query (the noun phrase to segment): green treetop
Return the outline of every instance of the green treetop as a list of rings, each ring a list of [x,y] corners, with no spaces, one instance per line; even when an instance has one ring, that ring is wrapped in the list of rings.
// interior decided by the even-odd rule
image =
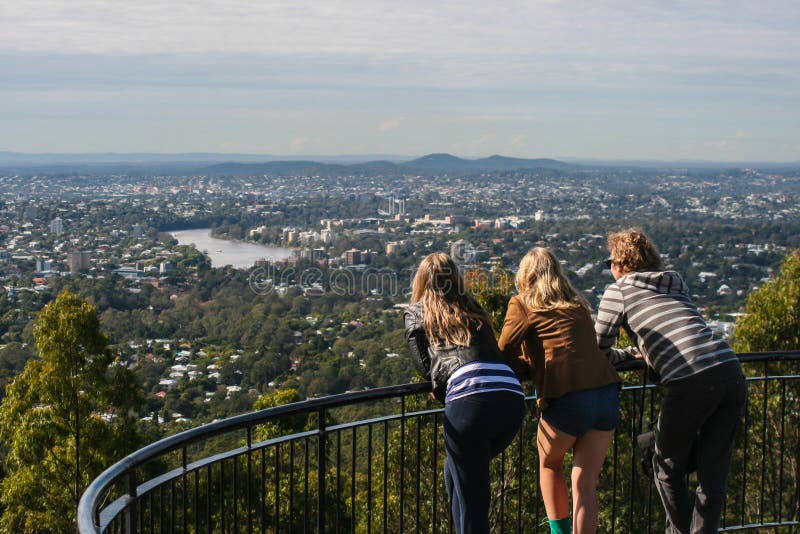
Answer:
[[[5,460],[7,475],[0,485],[0,500],[3,506],[0,527],[1,532],[74,532],[76,505],[85,486],[104,469],[138,445],[134,411],[141,403],[141,394],[133,374],[123,366],[115,364],[113,356],[106,348],[107,338],[101,331],[96,308],[72,293],[64,292],[42,309],[33,326],[38,356],[28,362],[24,370],[8,387],[6,396],[0,405],[0,437],[9,449]]]
[[[738,352],[750,352],[800,349],[800,251],[794,251],[783,261],[779,273],[760,288],[749,294],[744,310],[745,314],[736,321],[734,332],[734,349]]]

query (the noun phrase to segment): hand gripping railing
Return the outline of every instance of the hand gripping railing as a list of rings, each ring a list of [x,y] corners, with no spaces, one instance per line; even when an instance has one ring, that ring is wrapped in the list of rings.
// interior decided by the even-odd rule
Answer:
[[[443,447],[439,433],[441,410],[426,405],[429,383],[414,383],[330,396],[262,410],[203,425],[150,444],[115,463],[89,485],[78,506],[78,526],[80,533],[119,532],[284,532],[395,531],[448,531],[449,512],[440,476]],[[748,374],[749,404],[737,444],[722,529],[728,531],[774,526],[798,527],[797,471],[790,468],[800,460],[796,437],[800,429],[797,401],[800,396],[799,351],[739,354]],[[636,384],[636,374],[622,394],[622,424],[618,430],[599,489],[602,530],[624,532],[659,530],[664,516],[650,483],[638,471],[634,441],[640,419],[651,420],[657,412],[658,388]],[[493,465],[493,531],[534,532],[543,515],[536,477],[535,442],[536,420],[528,417],[516,442]],[[317,417],[313,428],[309,422],[285,435],[262,437],[262,425],[293,416]],[[332,421],[334,413],[346,405],[371,418],[342,423]],[[216,438],[227,441],[222,452],[204,455],[202,449]],[[399,405],[400,411],[373,417],[366,404],[380,404],[383,410]],[[630,361],[618,367],[621,372],[642,369],[642,361]],[[147,473],[146,465],[160,461],[158,473]],[[201,456],[189,457],[192,446]]]

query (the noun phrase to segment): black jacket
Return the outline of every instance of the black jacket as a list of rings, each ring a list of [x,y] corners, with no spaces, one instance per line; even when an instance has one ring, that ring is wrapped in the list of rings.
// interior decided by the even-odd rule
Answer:
[[[409,306],[405,312],[405,334],[414,364],[421,375],[432,381],[434,394],[438,400],[444,402],[447,382],[452,373],[463,364],[477,360],[493,362],[500,362],[504,361],[491,327],[484,323],[476,321],[471,322],[470,327],[472,337],[470,346],[457,346],[453,345],[439,346],[431,346],[425,333],[421,303],[416,303]]]

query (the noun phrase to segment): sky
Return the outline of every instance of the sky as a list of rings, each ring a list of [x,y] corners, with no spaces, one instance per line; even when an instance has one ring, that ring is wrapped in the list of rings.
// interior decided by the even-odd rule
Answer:
[[[215,152],[285,155],[323,155],[384,154],[416,156],[439,151],[472,158],[493,155],[637,160],[800,161],[800,3],[796,0],[595,0],[591,1],[443,0],[216,0],[15,0],[0,3],[0,151],[79,153],[116,152]]]

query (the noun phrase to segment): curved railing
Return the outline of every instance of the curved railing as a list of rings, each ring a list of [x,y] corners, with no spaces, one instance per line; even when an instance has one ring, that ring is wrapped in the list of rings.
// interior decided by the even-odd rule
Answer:
[[[77,524],[81,533],[124,532],[448,532],[451,524],[441,473],[444,451],[440,430],[442,409],[428,401],[429,383],[417,383],[342,394],[271,408],[207,424],[155,442],[114,464],[90,484],[80,501]],[[748,378],[748,407],[738,436],[721,530],[731,531],[783,526],[789,531],[800,528],[800,405],[800,351],[739,354]],[[642,362],[627,362],[622,368],[626,382],[621,399],[622,423],[616,435],[598,489],[601,510],[599,532],[647,532],[663,530],[664,515],[653,485],[640,469],[634,436],[657,414],[660,389],[642,380]],[[492,532],[547,532],[541,521],[545,517],[538,490],[538,466],[535,441],[536,419],[528,416],[515,442],[492,464]]]

